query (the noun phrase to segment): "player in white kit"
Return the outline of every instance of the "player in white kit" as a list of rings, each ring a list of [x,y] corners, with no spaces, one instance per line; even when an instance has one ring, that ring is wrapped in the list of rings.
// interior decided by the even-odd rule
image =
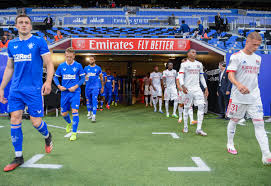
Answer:
[[[157,108],[156,106],[159,100],[159,112],[162,113],[163,113],[162,108],[162,88],[161,83],[162,77],[162,73],[158,71],[158,66],[154,66],[154,73],[153,71],[150,75],[150,86],[152,86],[152,94],[153,100],[154,112],[157,112]]]
[[[262,152],[262,160],[263,164],[267,165],[271,165],[271,156],[268,139],[264,126],[263,113],[263,108],[258,85],[258,78],[261,62],[261,57],[254,53],[258,48],[261,44],[262,38],[258,32],[251,32],[247,37],[246,44],[244,49],[232,55],[231,56],[229,65],[227,69],[228,76],[233,85],[232,86],[231,95],[227,111],[227,116],[231,118],[228,124],[227,131],[228,140],[227,145],[227,149],[229,153],[233,154],[237,154],[237,150],[235,149],[233,140],[235,135],[236,125],[241,118],[248,114],[252,120],[255,130],[255,135],[259,144],[260,148]]]
[[[187,123],[188,115],[188,111],[189,109],[193,104],[198,107],[197,118],[198,116],[198,122],[197,126],[196,133],[200,135],[205,136],[208,134],[202,131],[202,125],[204,114],[204,106],[205,102],[203,93],[200,87],[200,82],[201,82],[205,90],[205,94],[206,98],[208,95],[208,91],[206,83],[203,74],[203,67],[202,63],[196,60],[196,50],[192,49],[189,49],[187,53],[188,57],[188,60],[184,63],[182,63],[178,78],[181,86],[185,95],[184,102],[184,127],[183,132],[186,133],[188,132],[188,127]]]
[[[178,77],[180,76],[177,76],[176,81],[178,93],[178,98],[179,104],[178,108],[179,112],[179,118],[178,123],[181,123],[182,122],[182,118],[184,103],[184,98],[185,94],[184,94],[182,89],[180,85],[180,83]],[[191,106],[188,111],[188,113],[190,120],[190,125],[198,124],[197,123],[197,121],[193,119],[193,106]],[[181,60],[181,63],[183,63],[187,61],[187,58],[185,58]]]
[[[162,75],[163,80],[163,84],[165,88],[164,91],[164,96],[166,112],[166,116],[169,117],[169,101],[172,100],[174,101],[174,104],[172,117],[177,118],[176,112],[178,104],[178,96],[177,92],[176,83],[177,72],[174,68],[173,70],[173,64],[172,62],[168,62],[167,65],[168,69],[163,71],[163,77]]]
[[[151,107],[152,105],[151,93],[150,78],[150,73],[147,73],[145,77],[143,79],[142,90],[144,91],[145,103],[146,107],[148,107],[149,103]],[[150,97],[150,103],[149,100],[149,95]]]

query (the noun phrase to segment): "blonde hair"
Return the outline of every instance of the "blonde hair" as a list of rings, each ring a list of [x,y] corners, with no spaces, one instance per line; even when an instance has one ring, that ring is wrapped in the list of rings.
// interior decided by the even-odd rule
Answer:
[[[257,32],[253,31],[255,32],[250,32],[252,33],[248,34],[247,39],[254,39],[260,41],[262,41],[262,39],[261,35]]]
[[[75,51],[73,47],[70,47],[66,49],[65,52],[68,53],[74,53],[75,55]]]

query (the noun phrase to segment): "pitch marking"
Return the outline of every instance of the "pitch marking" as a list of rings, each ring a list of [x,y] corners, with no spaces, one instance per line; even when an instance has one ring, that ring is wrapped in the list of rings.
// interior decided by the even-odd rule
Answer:
[[[173,136],[171,137],[175,139],[181,138],[175,133],[163,132],[152,132],[152,134],[165,134]]]
[[[192,157],[192,159],[195,163],[198,166],[194,167],[168,167],[168,171],[187,172],[206,172],[204,171],[208,172],[211,171],[211,170],[200,157]]]
[[[77,131],[77,133],[84,134],[91,134],[95,132],[90,132],[80,131],[81,130]],[[72,132],[69,133],[64,136],[64,137],[69,138],[72,134]]]
[[[35,168],[50,169],[59,169],[63,166],[62,165],[54,164],[34,164],[46,155],[44,154],[38,154],[34,156],[26,162],[19,167],[26,168]]]
[[[0,126],[0,128],[3,128],[5,126]]]

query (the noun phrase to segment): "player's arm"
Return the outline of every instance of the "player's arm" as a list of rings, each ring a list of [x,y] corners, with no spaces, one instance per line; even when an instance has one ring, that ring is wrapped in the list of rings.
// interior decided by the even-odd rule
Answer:
[[[4,90],[7,85],[11,79],[14,71],[14,63],[12,58],[9,58],[5,70],[2,81],[0,88],[0,102],[4,104],[7,103],[7,99],[5,98],[4,97]]]
[[[112,82],[113,86],[112,91],[113,93],[115,89],[115,80],[113,78]]]
[[[242,94],[248,94],[250,93],[249,89],[236,80],[235,76],[235,72],[233,71],[228,71],[228,77],[232,84],[234,84]]]
[[[205,80],[204,75],[203,73],[200,73],[200,81],[205,90],[204,95],[205,93],[205,97],[208,97],[209,94],[207,85]]]
[[[120,80],[118,80],[118,90],[120,90]]]
[[[101,72],[100,75],[99,75],[102,87],[101,88],[101,93],[105,92],[104,91],[104,87],[103,76]]]
[[[176,81],[177,89],[178,91],[182,91],[182,89],[180,85],[180,82],[177,76]]]
[[[182,67],[180,68],[178,76],[179,84],[180,85],[182,90],[183,90],[184,94],[187,94],[188,92],[187,88],[184,86],[184,64],[180,66]]]
[[[61,77],[61,67],[59,66],[56,71],[53,79],[54,82],[60,91],[64,91],[67,89],[65,87],[61,86],[59,81],[59,77]]]
[[[155,85],[154,87],[153,84],[152,77],[150,77],[150,83],[149,87],[151,87],[152,86],[154,91],[156,91]]]
[[[166,77],[165,72],[163,72],[162,79],[162,83],[164,88],[166,88],[167,84],[166,86]]]

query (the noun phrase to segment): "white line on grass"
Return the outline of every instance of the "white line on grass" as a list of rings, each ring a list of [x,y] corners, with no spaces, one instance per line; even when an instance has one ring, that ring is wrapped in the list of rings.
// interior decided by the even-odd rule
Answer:
[[[46,125],[52,127],[66,130],[66,128],[58,126],[52,125],[48,125],[48,124]]]
[[[26,168],[36,168],[51,169],[59,169],[63,166],[62,165],[54,164],[34,164],[46,155],[44,154],[38,154],[34,156],[26,162],[19,167]]]
[[[0,126],[0,128],[3,128],[5,126]]]
[[[194,167],[168,167],[168,171],[186,172],[200,172],[204,171],[208,172],[211,171],[211,170],[200,157],[192,157],[192,159],[195,163],[198,166]]]
[[[175,139],[181,138],[175,133],[165,132],[152,132],[152,134],[165,134],[173,136],[171,137]]]
[[[77,133],[86,134],[91,134],[95,132],[87,132],[78,130]],[[64,137],[69,138],[72,134],[72,132],[69,133],[64,136]]]
[[[271,132],[267,131],[266,132],[267,134],[271,134]]]

